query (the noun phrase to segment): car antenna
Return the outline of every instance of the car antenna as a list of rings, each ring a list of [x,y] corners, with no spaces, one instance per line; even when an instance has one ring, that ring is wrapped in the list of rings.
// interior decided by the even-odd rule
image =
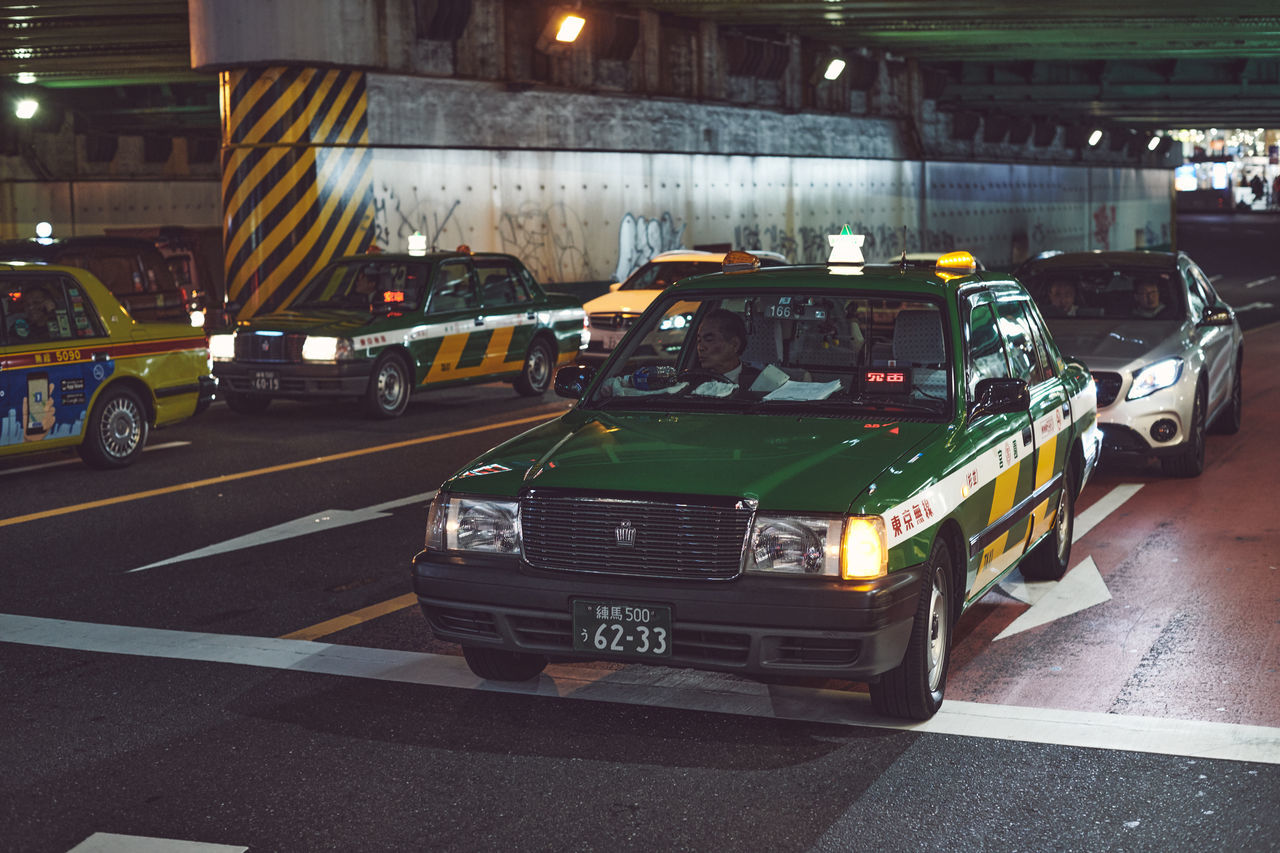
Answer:
[[[903,228],[903,237],[902,244],[903,248],[900,263],[900,270],[905,271],[907,267],[907,240],[908,234],[907,227],[904,223]]]

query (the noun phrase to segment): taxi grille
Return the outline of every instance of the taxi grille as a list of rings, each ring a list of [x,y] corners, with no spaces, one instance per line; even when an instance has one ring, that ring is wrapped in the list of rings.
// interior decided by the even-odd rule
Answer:
[[[302,347],[306,335],[293,333],[266,335],[258,333],[241,333],[236,335],[234,352],[236,361],[257,362],[274,362],[279,363],[300,362]]]
[[[1107,372],[1096,372],[1092,374],[1097,390],[1097,407],[1101,408],[1109,405],[1115,401],[1122,384],[1122,378],[1119,373]]]
[[[521,525],[525,560],[533,567],[544,570],[671,578],[728,579],[739,575],[742,551],[752,520],[753,506],[741,501],[656,496],[648,500],[609,496],[570,494],[552,490],[531,490],[523,495],[520,503]]]
[[[620,312],[597,312],[589,315],[589,321],[592,328],[603,330],[620,330],[629,329],[636,321],[640,315]]]

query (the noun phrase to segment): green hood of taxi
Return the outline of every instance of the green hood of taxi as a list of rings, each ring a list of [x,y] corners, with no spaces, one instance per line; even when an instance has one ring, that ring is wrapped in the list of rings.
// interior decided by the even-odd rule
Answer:
[[[251,318],[241,329],[252,332],[263,331],[299,332],[315,335],[345,337],[397,326],[396,319],[377,314],[372,314],[367,310],[331,310],[298,312],[285,310]]]
[[[841,513],[894,462],[946,431],[946,424],[904,422],[880,424],[851,419],[693,413],[592,413],[575,411],[501,445],[469,464],[465,470],[445,484],[446,490],[512,496],[525,487],[638,493],[653,492],[699,495],[727,495],[759,500],[762,508]]]

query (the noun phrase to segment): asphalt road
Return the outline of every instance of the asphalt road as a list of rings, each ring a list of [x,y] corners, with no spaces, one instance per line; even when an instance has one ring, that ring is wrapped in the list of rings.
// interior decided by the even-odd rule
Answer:
[[[552,396],[531,403],[500,384],[424,396],[398,421],[367,422],[353,406],[284,404],[247,419],[218,404],[196,420],[152,435],[152,448],[134,468],[101,474],[59,455],[0,462],[0,767],[0,851],[147,850],[139,839],[179,839],[198,851],[435,850],[1280,850],[1280,576],[1275,499],[1279,330],[1271,307],[1240,311],[1247,334],[1245,428],[1236,436],[1211,436],[1206,474],[1194,481],[1166,481],[1155,467],[1106,467],[1082,495],[1072,572],[1051,590],[1007,583],[962,618],[944,713],[922,727],[891,727],[873,717],[860,684],[758,684],[725,676],[638,667],[558,665],[534,685],[506,689],[471,678],[453,646],[434,640],[409,598],[409,559],[422,542],[426,496],[466,459],[568,406]],[[1185,226],[1179,238],[1233,304],[1280,303],[1275,275],[1280,219],[1226,217],[1196,225],[1198,235],[1219,228],[1199,254]],[[1244,241],[1244,227],[1273,229]]]

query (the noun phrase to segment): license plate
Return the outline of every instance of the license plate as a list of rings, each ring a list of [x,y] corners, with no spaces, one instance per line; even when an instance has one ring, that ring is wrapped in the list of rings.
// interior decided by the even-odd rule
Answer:
[[[574,600],[572,604],[572,614],[575,651],[585,651],[597,654],[619,655],[639,659],[671,657],[671,607],[641,603]]]
[[[605,332],[601,333],[601,340],[602,348],[606,350],[612,350],[616,348],[625,334],[625,331],[619,331],[615,332]]]
[[[273,371],[253,371],[251,379],[252,389],[260,391],[274,391],[279,390],[279,378],[277,373]]]

